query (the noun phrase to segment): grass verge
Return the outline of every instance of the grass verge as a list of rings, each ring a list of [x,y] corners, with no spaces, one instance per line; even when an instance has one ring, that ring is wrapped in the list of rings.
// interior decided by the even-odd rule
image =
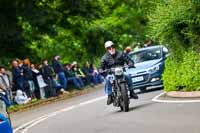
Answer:
[[[22,105],[14,105],[9,108],[8,109],[9,113],[11,113],[22,112],[35,108],[45,105],[57,102],[63,100],[64,100],[77,96],[83,95],[96,90],[101,88],[102,86],[103,85],[98,85],[94,87],[87,87],[82,90],[74,90],[74,89],[70,91],[70,94],[65,94],[59,95],[55,97],[47,98],[49,99],[39,100],[34,100],[26,104]]]

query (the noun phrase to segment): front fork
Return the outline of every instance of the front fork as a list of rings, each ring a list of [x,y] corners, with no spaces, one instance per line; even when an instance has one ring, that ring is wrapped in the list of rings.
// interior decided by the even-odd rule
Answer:
[[[128,93],[128,97],[130,92],[130,90],[129,92],[127,81],[126,83],[125,77],[121,77],[121,79],[117,79],[114,83],[113,81],[112,88],[112,92],[113,102],[114,100],[113,105],[119,107],[121,103],[122,100],[121,97],[122,99],[120,84],[124,83],[122,84],[126,84],[127,91]],[[129,102],[130,104],[130,101]]]

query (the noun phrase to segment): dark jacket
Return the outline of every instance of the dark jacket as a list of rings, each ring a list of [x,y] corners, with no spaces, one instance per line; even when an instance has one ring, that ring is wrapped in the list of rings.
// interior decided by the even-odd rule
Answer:
[[[87,75],[91,75],[92,74],[89,68],[85,66],[84,65],[83,69],[82,69],[84,74]]]
[[[100,68],[104,70],[107,69],[109,69],[116,66],[123,66],[125,63],[129,65],[134,65],[134,62],[125,54],[121,52],[117,51],[116,50],[116,54],[114,55],[109,54],[108,52],[103,56],[101,60],[101,64]]]
[[[20,73],[23,73],[23,70],[19,67],[15,67],[17,68],[13,68],[12,71],[14,86],[14,90],[21,89],[19,90],[24,90],[24,76]]]
[[[42,72],[42,73],[44,80],[53,79],[53,72],[50,65],[43,65]]]
[[[76,70],[72,68],[72,71],[77,78],[77,76],[80,77],[85,77],[85,75],[80,68],[76,68],[78,69]]]
[[[56,74],[57,73],[64,72],[64,68],[63,67],[59,62],[60,61],[56,61],[58,60],[53,59],[52,64],[53,64],[53,68]]]
[[[21,75],[22,69],[21,69],[18,67],[12,69],[13,81],[15,82],[23,80],[23,75]]]
[[[64,73],[65,73],[66,78],[73,77],[75,77],[75,73],[71,70],[69,70],[65,69]]]
[[[33,80],[33,78],[32,71],[30,67],[27,66],[29,65],[23,65],[22,67],[24,75],[24,79],[27,80]]]

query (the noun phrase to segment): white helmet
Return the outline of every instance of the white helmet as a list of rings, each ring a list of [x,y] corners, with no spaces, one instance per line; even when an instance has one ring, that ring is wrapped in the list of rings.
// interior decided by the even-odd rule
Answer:
[[[115,44],[111,41],[106,41],[105,44],[105,48],[107,49],[109,47],[113,46]]]

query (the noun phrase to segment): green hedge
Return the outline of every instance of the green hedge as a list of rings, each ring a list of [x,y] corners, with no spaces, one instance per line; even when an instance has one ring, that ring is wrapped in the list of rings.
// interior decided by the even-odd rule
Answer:
[[[184,54],[182,58],[176,58],[173,55],[166,60],[165,69],[163,76],[164,85],[165,91],[175,91],[179,90],[184,91],[195,91],[200,90],[200,55],[195,52],[191,50],[191,51],[182,53]]]

